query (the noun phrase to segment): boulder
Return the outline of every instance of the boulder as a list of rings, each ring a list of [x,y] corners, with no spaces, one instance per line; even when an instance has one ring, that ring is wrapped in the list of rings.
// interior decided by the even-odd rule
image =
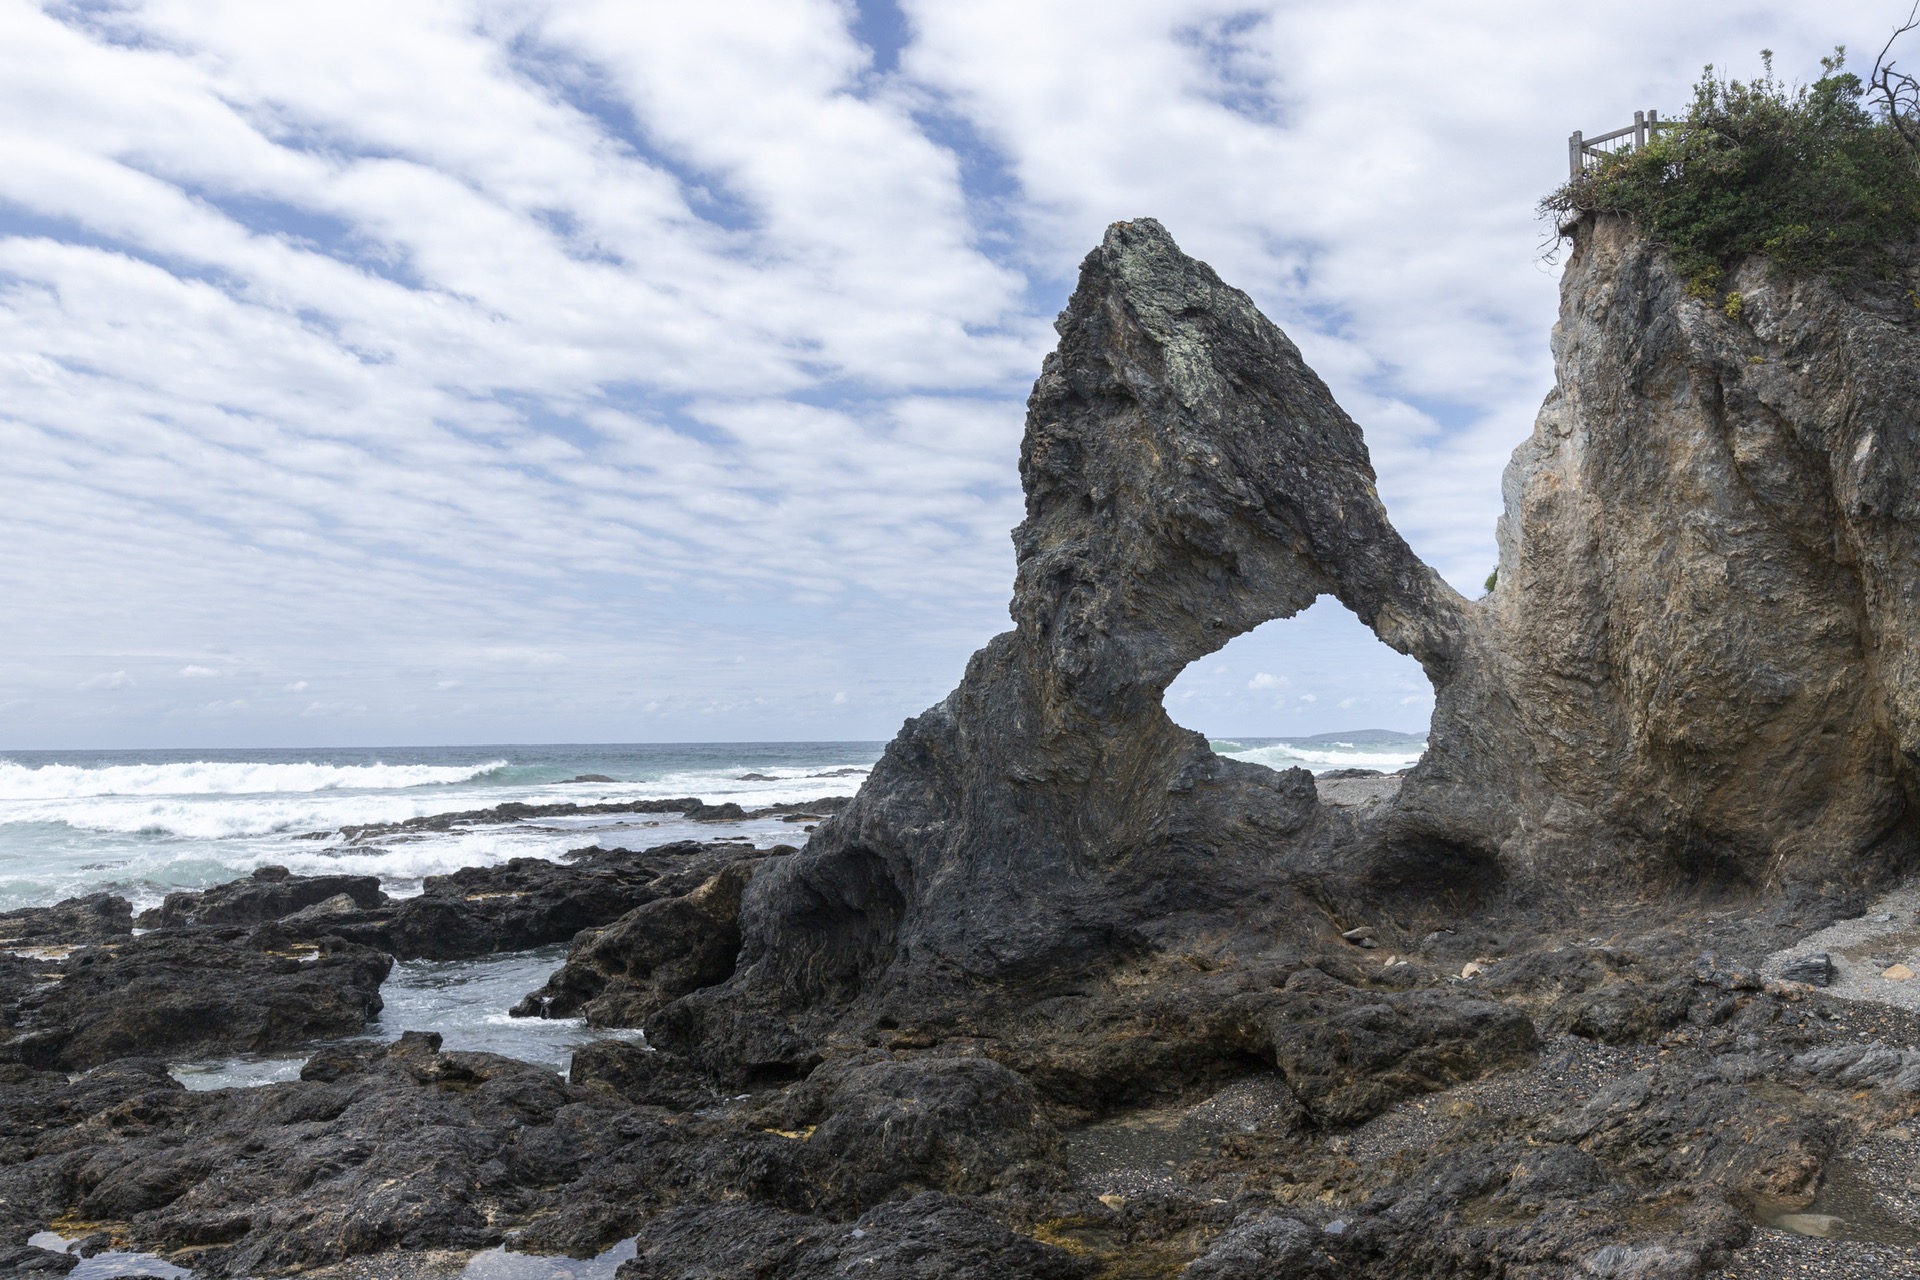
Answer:
[[[640,1027],[651,1013],[684,995],[726,980],[733,972],[740,941],[739,918],[741,895],[753,872],[752,861],[742,861],[718,871],[691,892],[650,902],[576,942],[564,966],[539,990],[527,996],[510,1011],[519,1017],[585,1017],[591,1026]]]
[[[376,876],[353,875],[292,876],[285,867],[261,866],[249,877],[200,891],[181,891],[168,894],[161,905],[140,914],[139,926],[150,929],[200,925],[253,925],[280,919],[344,894],[360,909],[373,909],[388,902]]]
[[[67,947],[124,938],[130,935],[133,924],[131,904],[124,898],[105,892],[82,897],[65,899],[49,907],[18,909],[0,914],[0,950],[30,948]]]
[[[75,952],[57,967],[57,980],[21,997],[9,1013],[13,1023],[0,1046],[0,1058],[35,1065],[76,1071],[121,1057],[150,1056],[181,1060],[244,1052],[257,1053],[299,1047],[315,1039],[361,1034],[383,1005],[377,990],[391,969],[391,959],[378,951],[328,938],[297,953],[270,950],[272,940],[232,927],[163,932]]]

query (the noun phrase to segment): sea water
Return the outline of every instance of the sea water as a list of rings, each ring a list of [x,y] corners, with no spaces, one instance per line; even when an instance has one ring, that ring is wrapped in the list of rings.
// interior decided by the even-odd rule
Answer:
[[[763,847],[804,842],[803,827],[775,819],[700,824],[672,815],[581,815],[457,826],[445,832],[402,832],[352,844],[337,837],[339,828],[494,807],[508,802],[600,804],[686,796],[753,807],[854,794],[883,748],[877,741],[605,745],[523,745],[306,750],[302,749],[0,752],[0,911],[106,890],[127,897],[139,911],[174,890],[202,888],[248,875],[262,865],[282,865],[299,874],[346,873],[376,875],[391,896],[417,894],[425,877],[522,856],[554,858],[582,846],[642,848],[681,839],[748,839]],[[564,946],[462,962],[400,962],[381,991],[387,1007],[370,1033],[391,1038],[403,1030],[438,1030],[449,1048],[491,1050],[564,1069],[575,1045],[596,1034],[577,1022],[510,1019],[505,1012],[563,961]],[[1307,738],[1218,740],[1221,753],[1273,767],[1398,769],[1416,762],[1426,743],[1415,735],[1360,732]],[[177,1065],[177,1074],[193,1088],[262,1083],[296,1076],[304,1056]],[[575,782],[592,774],[612,781]]]

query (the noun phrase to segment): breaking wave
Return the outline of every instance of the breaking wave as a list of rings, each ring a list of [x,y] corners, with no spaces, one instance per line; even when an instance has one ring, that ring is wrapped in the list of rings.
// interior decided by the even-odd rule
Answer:
[[[507,766],[507,760],[497,760],[469,766],[402,765],[334,765],[310,763],[186,762],[85,767],[57,764],[29,767],[0,759],[0,801],[38,801],[117,796],[192,796],[292,794],[350,790],[389,790],[469,782]]]
[[[1344,749],[1338,744],[1310,747],[1302,745],[1275,744],[1247,747],[1231,742],[1215,743],[1215,749],[1220,754],[1277,769],[1300,767],[1318,773],[1338,768],[1369,768],[1392,772],[1411,766],[1419,760],[1426,746],[1424,741],[1401,744],[1358,745]]]

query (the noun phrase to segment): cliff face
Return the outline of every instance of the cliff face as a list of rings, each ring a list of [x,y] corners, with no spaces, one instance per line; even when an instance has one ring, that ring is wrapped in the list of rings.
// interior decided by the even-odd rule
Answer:
[[[1909,857],[1920,674],[1914,647],[1920,602],[1920,309],[1844,298],[1823,281],[1786,281],[1755,260],[1732,280],[1737,307],[1692,298],[1662,255],[1617,218],[1581,225],[1563,283],[1562,317],[1553,340],[1559,383],[1506,473],[1499,585],[1485,605],[1516,722],[1511,737],[1531,754],[1528,784],[1514,794],[1516,822],[1498,844],[1515,864],[1542,878],[1606,867],[1724,877],[1757,885],[1864,874]]]
[[[1690,296],[1659,253],[1616,221],[1583,224],[1566,274],[1555,350],[1560,382],[1507,474],[1498,590],[1469,604],[1415,556],[1385,518],[1361,434],[1281,332],[1150,220],[1116,224],[1086,263],[1028,407],[1013,628],[976,654],[955,693],[902,728],[858,797],[796,856],[758,873],[743,899],[740,968],[729,984],[693,994],[648,1022],[657,1041],[722,1065],[804,1063],[832,1029],[1007,1015],[1098,973],[1206,948],[1295,958],[1327,944],[1344,912],[1413,915],[1495,897],[1539,904],[1683,883],[1752,887],[1866,877],[1910,858],[1920,685],[1913,644],[1920,596],[1914,468],[1920,465],[1920,307],[1879,308],[1751,266],[1736,279],[1738,314]],[[1224,760],[1164,715],[1160,695],[1184,666],[1266,620],[1290,616],[1321,594],[1334,594],[1391,646],[1420,660],[1437,691],[1429,751],[1392,803],[1357,817],[1319,804],[1311,777]],[[1110,986],[1108,1017],[1130,997]]]

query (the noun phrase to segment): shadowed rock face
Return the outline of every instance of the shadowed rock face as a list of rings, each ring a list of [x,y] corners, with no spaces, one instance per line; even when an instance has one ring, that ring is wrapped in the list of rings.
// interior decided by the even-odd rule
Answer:
[[[1822,283],[1779,284],[1756,263],[1739,278],[1747,309],[1737,321],[1688,293],[1658,253],[1613,222],[1580,227],[1555,344],[1561,383],[1508,473],[1499,588],[1469,604],[1416,557],[1386,519],[1361,434],[1282,333],[1150,220],[1116,224],[1088,258],[1028,407],[1013,628],[978,652],[951,696],[904,726],[858,796],[802,853],[758,874],[743,899],[741,964],[730,983],[685,998],[648,1021],[654,1041],[720,1066],[805,1065],[832,1026],[997,1017],[1118,965],[1223,938],[1258,938],[1270,955],[1303,954],[1342,906],[1452,902],[1493,889],[1538,902],[1576,878],[1602,893],[1700,879],[1743,885],[1865,876],[1908,855],[1920,692],[1912,641],[1920,600],[1914,468],[1920,467],[1918,327],[1841,298]],[[1429,752],[1394,799],[1363,813],[1319,805],[1310,776],[1222,760],[1163,713],[1161,694],[1185,666],[1263,622],[1295,612],[1332,593],[1391,646],[1418,659],[1437,690]]]

